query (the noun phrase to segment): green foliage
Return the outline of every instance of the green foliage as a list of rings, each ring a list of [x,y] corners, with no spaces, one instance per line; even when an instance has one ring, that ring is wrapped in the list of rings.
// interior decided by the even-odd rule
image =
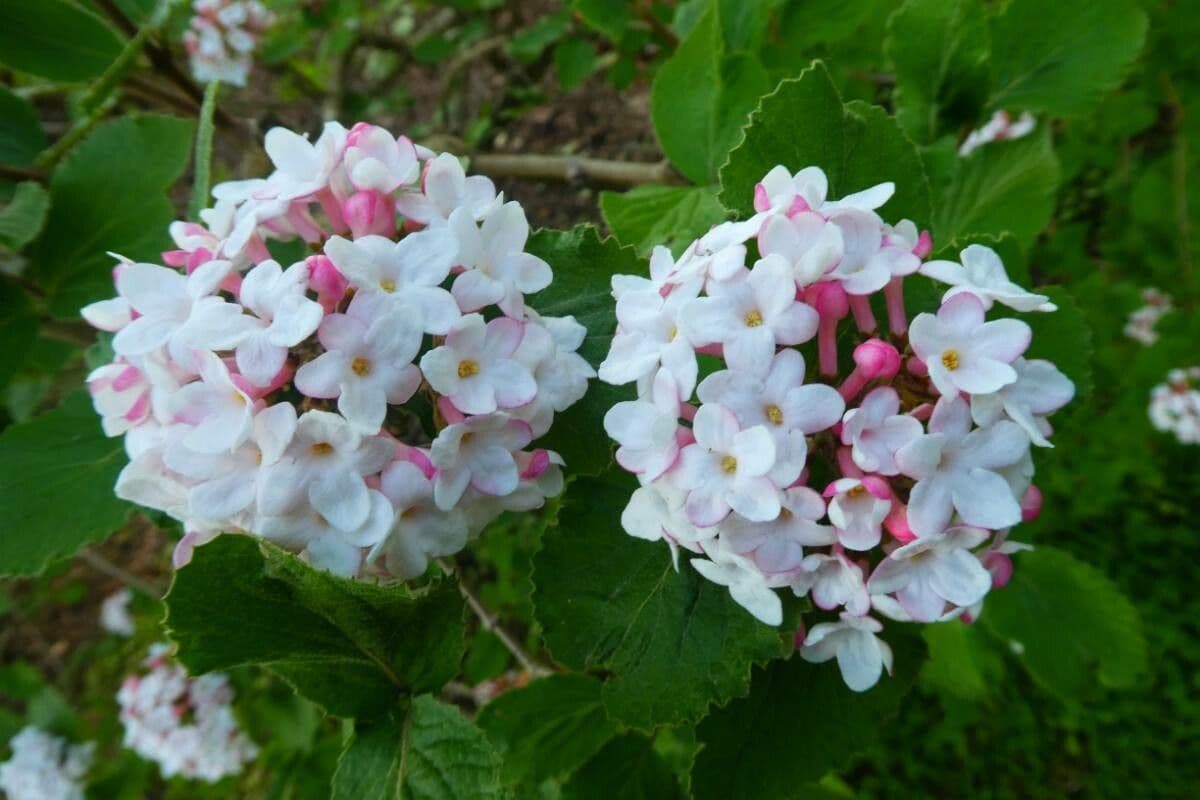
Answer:
[[[498,777],[499,760],[482,732],[464,717],[459,710],[427,694],[415,698],[404,711],[370,725],[358,724],[341,757],[333,781],[332,796],[333,800],[441,800],[445,798],[468,800],[486,800],[504,797]]]
[[[629,476],[615,477],[611,473],[602,479],[577,479],[559,515],[558,525],[546,532],[542,550],[535,559],[535,610],[554,658],[575,670],[602,669],[612,673],[603,686],[603,699],[609,714],[627,725],[640,728],[698,718],[712,702],[722,703],[747,691],[751,666],[784,653],[780,633],[758,622],[732,601],[725,589],[701,578],[682,557],[678,573],[664,544],[633,540],[621,529],[620,514],[637,483]]]
[[[1040,685],[1066,699],[1081,696],[1092,679],[1092,668],[1101,684],[1110,687],[1131,687],[1146,668],[1146,645],[1136,610],[1105,575],[1061,550],[1044,546],[1022,556],[1011,586],[989,598],[983,621],[991,631],[1012,642],[1019,658]],[[1055,620],[1053,625],[1044,624],[1046,620]]]
[[[49,196],[38,183],[27,181],[18,184],[10,201],[0,211],[0,245],[15,251],[20,250],[37,236],[45,222],[49,206]]]
[[[1038,292],[1046,295],[1058,308],[1057,312],[1020,315],[1033,328],[1033,340],[1025,357],[1049,359],[1076,384],[1076,402],[1092,391],[1092,366],[1093,346],[1091,330],[1074,298],[1060,286],[1037,287]]]
[[[342,579],[317,570],[272,545],[248,537],[229,534],[197,550],[191,563],[178,571],[167,596],[167,629],[179,647],[178,658],[195,674],[250,664],[265,665],[288,681],[307,698],[340,716],[371,718],[390,713],[401,699],[415,693],[437,690],[456,675],[463,651],[463,604],[455,587],[446,581],[413,592],[400,585],[382,586]]]
[[[655,245],[662,244],[674,249],[684,246],[724,219],[726,212],[717,199],[715,189],[708,187],[682,187],[648,185],[637,187],[624,193],[604,192],[600,194],[600,207],[606,224],[621,243],[634,246],[640,253],[647,254]]]
[[[85,544],[103,538],[118,528],[126,519],[131,508],[112,493],[116,478],[127,459],[120,439],[104,437],[86,391],[73,393],[56,409],[21,424],[10,426],[0,436],[0,506],[9,515],[5,533],[0,539],[0,575],[21,575],[39,572],[51,559],[71,554]]]
[[[562,789],[562,800],[682,800],[686,797],[669,765],[656,751],[651,740],[635,733],[628,733],[611,741],[579,770],[573,778]]]
[[[11,291],[0,293],[0,338],[6,345],[0,352],[0,389],[6,387],[13,376],[22,365],[25,360],[28,350],[37,336],[38,320],[36,312],[27,296],[22,292]],[[0,223],[5,218],[0,215]]]
[[[14,69],[53,80],[77,81],[99,76],[121,51],[121,39],[96,15],[67,0],[6,0],[3,10],[5,23],[0,26],[0,62]]]
[[[559,43],[554,49],[554,61],[560,84],[564,90],[570,90],[580,85],[596,69],[596,54],[591,44],[584,39],[568,39]]]
[[[35,156],[45,147],[45,139],[40,122],[32,106],[25,100],[15,94],[0,84],[0,164],[26,166],[33,163]]]

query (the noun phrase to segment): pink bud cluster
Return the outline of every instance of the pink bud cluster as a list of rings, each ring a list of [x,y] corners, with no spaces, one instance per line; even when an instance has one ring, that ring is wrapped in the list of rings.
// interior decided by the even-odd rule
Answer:
[[[424,573],[430,559],[455,553],[502,512],[534,509],[562,489],[561,457],[531,444],[549,431],[554,416],[581,398],[594,371],[577,352],[586,330],[571,317],[542,317],[526,304],[525,296],[551,284],[551,266],[524,250],[529,231],[523,207],[498,195],[488,178],[465,175],[456,157],[431,153],[376,126],[328,123],[316,143],[280,127],[268,132],[265,147],[277,170],[267,178],[215,186],[216,207],[201,212],[203,223],[177,222],[170,229],[178,249],[162,254],[166,266],[121,260],[114,271],[118,297],[87,306],[82,315],[96,327],[114,333],[115,360],[90,374],[88,386],[109,436],[123,435],[131,461],[118,478],[117,495],[174,516],[186,526],[176,563],[185,563],[193,547],[226,530],[260,535],[337,574],[412,578]],[[302,242],[310,255],[285,267],[273,259],[268,246],[282,242]]]
[[[251,57],[260,37],[274,20],[273,14],[256,0],[193,0],[192,7],[194,14],[183,36],[183,43],[189,55],[192,73],[196,80],[202,83],[218,81],[240,87],[245,85],[252,65]]]
[[[1173,310],[1173,301],[1170,295],[1154,287],[1148,287],[1141,292],[1141,297],[1145,305],[1131,313],[1124,328],[1125,335],[1145,346],[1150,346],[1158,341],[1159,335],[1155,329],[1159,321]]]
[[[176,776],[213,782],[238,773],[258,756],[258,748],[241,730],[233,711],[234,691],[223,674],[213,673],[191,679],[181,666],[169,660],[167,645],[158,644],[151,647],[144,664],[146,671],[127,676],[118,693],[119,717],[124,729],[124,745],[142,757],[158,764],[165,779]]]
[[[1023,112],[1015,121],[1007,111],[998,110],[983,126],[969,133],[960,146],[958,153],[960,157],[964,157],[989,142],[1021,138],[1031,133],[1036,126],[1036,119],[1028,112]]]
[[[94,759],[95,744],[72,745],[65,740],[34,726],[26,726],[7,743],[12,755],[8,760],[0,764],[0,790],[8,800],[85,800],[84,779]]]
[[[661,246],[650,257],[650,278],[617,275],[613,281],[618,327],[599,377],[612,384],[636,383],[639,399],[619,403],[605,416],[605,429],[618,444],[617,462],[641,481],[621,518],[631,536],[667,542],[677,562],[680,549],[698,555],[690,564],[761,621],[777,626],[785,615],[776,589],[786,588],[833,615],[802,636],[801,656],[816,662],[836,657],[847,684],[856,691],[872,687],[893,659],[872,613],[894,620],[928,622],[977,617],[986,592],[1009,579],[1009,554],[1023,546],[1007,541],[1009,528],[1040,511],[1029,445],[1049,446],[1046,416],[1072,399],[1074,385],[1048,361],[1023,358],[1033,335],[1027,323],[1014,318],[985,319],[996,303],[1021,311],[1053,312],[1053,303],[1012,283],[995,251],[979,246],[966,247],[958,261],[927,261],[932,240],[907,220],[889,226],[875,212],[895,191],[889,182],[838,200],[829,200],[826,174],[813,166],[794,174],[777,166],[756,187],[753,218],[717,225],[676,258]],[[948,285],[939,308],[908,320],[903,284],[917,272]],[[848,366],[838,344],[856,338]],[[875,313],[887,313],[887,330],[881,330]]]
[[[1153,426],[1158,430],[1172,433],[1182,444],[1200,444],[1200,365],[1185,369],[1175,369],[1168,374],[1166,383],[1155,386],[1151,392],[1149,415]]]

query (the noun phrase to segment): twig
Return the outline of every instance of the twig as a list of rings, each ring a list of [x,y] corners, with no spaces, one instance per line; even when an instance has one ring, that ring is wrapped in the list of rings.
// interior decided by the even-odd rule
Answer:
[[[623,187],[653,184],[684,185],[684,181],[667,162],[649,163],[627,162],[575,156],[500,154],[479,154],[471,157],[472,168],[489,176],[572,182],[583,179],[602,184]]]
[[[92,345],[96,340],[95,331],[84,324],[53,320],[43,320],[40,325],[39,334],[45,338],[85,347]]]
[[[47,179],[47,175],[45,171],[34,167],[22,167],[0,164],[0,179],[15,181],[26,181],[31,180],[44,183]]]
[[[155,599],[161,598],[163,593],[160,588],[136,576],[111,562],[91,549],[84,549],[77,554],[79,558],[95,570],[118,580],[127,586]]]
[[[489,611],[461,578],[460,574],[452,563],[441,557],[437,562],[444,571],[455,575],[460,592],[484,629],[496,636],[522,667],[534,677],[539,677],[552,674],[551,670],[537,663],[511,635],[499,625],[496,615]]]
[[[76,144],[90,133],[116,104],[119,97],[119,92],[113,92],[103,102],[91,109],[87,116],[72,127],[49,148],[39,154],[35,162],[36,166],[43,168],[50,168],[56,165]]]

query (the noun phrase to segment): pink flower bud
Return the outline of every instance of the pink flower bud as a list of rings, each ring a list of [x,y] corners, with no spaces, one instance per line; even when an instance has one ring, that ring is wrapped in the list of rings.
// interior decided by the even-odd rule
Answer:
[[[900,368],[901,361],[899,352],[893,345],[878,339],[871,339],[857,346],[853,353],[853,358],[857,366],[865,375],[870,380],[882,378],[890,378],[896,375]]]
[[[324,255],[314,255],[307,259],[309,273],[308,286],[318,294],[318,300],[328,313],[332,312],[342,299],[349,286],[349,282],[341,273],[329,258]]]
[[[1022,520],[1025,522],[1031,522],[1037,519],[1040,515],[1043,504],[1043,495],[1036,485],[1030,485],[1021,499],[1020,504],[1022,512]]]
[[[982,557],[982,563],[992,576],[992,589],[998,589],[1004,587],[1011,579],[1013,572],[1013,564],[1009,555],[998,552],[991,552]]]
[[[535,479],[545,472],[549,467],[551,463],[549,453],[546,449],[539,449],[534,451],[530,455],[529,462],[525,467],[520,476],[522,479],[531,480]]]
[[[912,253],[920,258],[925,258],[931,253],[933,244],[931,234],[927,229],[920,232],[916,245],[915,244]]]
[[[894,500],[892,507],[884,521],[884,526],[893,537],[902,544],[907,544],[917,539],[916,535],[911,529],[908,523],[906,505]]]
[[[913,375],[919,377],[924,377],[928,376],[928,369],[924,362],[916,356],[912,356],[906,361],[905,366],[908,372]]]

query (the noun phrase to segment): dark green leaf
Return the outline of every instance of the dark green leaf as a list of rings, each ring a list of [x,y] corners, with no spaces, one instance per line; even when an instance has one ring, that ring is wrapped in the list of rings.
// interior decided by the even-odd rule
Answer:
[[[28,102],[11,92],[7,87],[0,85],[0,164],[23,166],[32,164],[36,155],[45,147],[45,137],[35,111]]]
[[[611,741],[597,754],[562,788],[562,800],[682,800],[686,797],[669,765],[655,750],[652,742],[645,737],[634,733],[628,733]]]
[[[545,533],[542,550],[535,558],[535,608],[553,657],[574,669],[603,669],[613,673],[604,684],[603,697],[609,714],[629,725],[646,729],[658,723],[697,719],[712,702],[721,703],[746,691],[751,664],[783,654],[784,644],[779,631],[760,623],[731,600],[725,589],[701,578],[682,556],[679,573],[674,570],[666,544],[637,540],[621,530],[620,515],[637,483],[631,476],[608,474],[604,479],[582,479],[572,483],[555,527]]]
[[[514,35],[507,45],[508,52],[521,63],[531,63],[539,58],[546,48],[558,41],[568,31],[569,19],[561,14],[541,17],[535,23]]]
[[[1051,313],[1034,313],[1018,315],[1033,328],[1033,340],[1025,357],[1049,359],[1076,384],[1076,400],[1089,394],[1092,389],[1092,359],[1094,350],[1091,330],[1082,311],[1071,295],[1062,287],[1044,286],[1034,289],[1039,293],[1046,295],[1058,306],[1058,310]]]
[[[924,626],[922,634],[929,651],[929,659],[919,674],[921,685],[943,695],[977,702],[988,695],[992,683],[1003,667],[993,641],[976,625],[968,625],[956,620],[945,623]]]
[[[308,698],[339,716],[371,717],[386,713],[405,695],[439,689],[455,675],[464,649],[463,604],[455,587],[447,581],[415,593],[400,585],[375,585],[339,578],[315,569],[276,547],[247,536],[227,534],[198,549],[191,563],[177,572],[167,599],[169,636],[179,645],[179,658],[194,674],[249,664],[261,664],[280,674]]]
[[[0,508],[5,509],[5,532],[0,538],[0,575],[32,574],[41,570],[51,559],[71,554],[85,544],[102,539],[124,523],[132,507],[114,496],[114,484],[127,459],[121,441],[105,437],[87,394],[81,391],[71,395],[56,409],[5,430],[0,437]]]
[[[570,38],[560,42],[554,49],[554,62],[560,85],[565,90],[570,90],[580,85],[596,69],[596,52],[587,40]]]
[[[624,193],[604,192],[600,194],[600,205],[605,222],[618,240],[624,244],[631,245],[645,255],[656,245],[663,245],[673,248],[685,245],[725,219],[726,213],[717,198],[713,187],[679,187],[648,185],[635,188]]]
[[[100,75],[121,51],[121,39],[96,15],[64,0],[5,0],[3,11],[4,19],[0,29],[0,62],[15,69],[52,80],[65,81],[80,81]]]
[[[37,236],[45,222],[49,205],[49,197],[44,189],[36,182],[27,181],[17,185],[16,189],[9,203],[0,209],[0,245],[14,251],[20,250]]]
[[[38,332],[38,317],[26,293],[12,288],[0,293],[0,342],[4,343],[0,351],[0,389],[4,389],[25,361]],[[0,215],[1,222],[4,215]]]
[[[621,41],[632,19],[631,4],[626,2],[614,2],[610,0],[571,0],[571,5],[580,18],[590,27],[601,33],[614,42]]]

